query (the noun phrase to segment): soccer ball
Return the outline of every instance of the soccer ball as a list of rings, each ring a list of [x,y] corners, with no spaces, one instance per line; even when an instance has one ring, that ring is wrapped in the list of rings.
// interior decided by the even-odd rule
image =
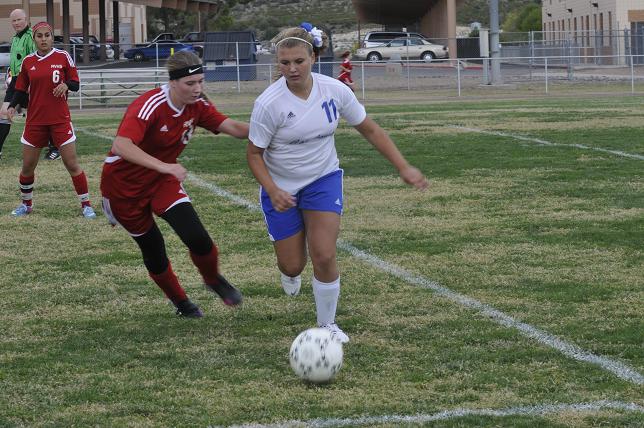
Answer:
[[[322,383],[330,381],[337,373],[341,368],[343,360],[343,352],[342,345],[340,341],[332,337],[331,332],[323,328],[311,328],[300,333],[292,343],[289,354],[290,364],[297,376],[305,380],[315,383]]]

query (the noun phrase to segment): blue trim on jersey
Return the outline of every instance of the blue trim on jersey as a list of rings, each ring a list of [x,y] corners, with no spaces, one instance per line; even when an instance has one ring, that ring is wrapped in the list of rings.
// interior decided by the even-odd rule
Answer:
[[[296,200],[296,206],[284,212],[279,212],[274,209],[268,195],[260,185],[260,203],[262,208],[270,239],[274,241],[282,240],[294,235],[304,229],[303,210],[334,212],[342,216],[343,204],[343,170],[339,169],[316,180],[303,188],[295,194]]]

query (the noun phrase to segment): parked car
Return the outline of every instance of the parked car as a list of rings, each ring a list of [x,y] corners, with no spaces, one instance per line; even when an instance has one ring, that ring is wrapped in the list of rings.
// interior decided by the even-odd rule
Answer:
[[[0,68],[4,69],[9,67],[10,61],[10,52],[11,44],[7,43],[2,43],[4,44],[0,44]]]
[[[418,33],[413,33],[398,31],[372,31],[367,33],[366,33],[362,43],[362,48],[366,48],[384,45],[397,38],[410,37],[415,37],[419,38],[424,39],[424,36]]]
[[[148,43],[155,43],[159,42],[163,40],[170,41],[176,41],[176,36],[172,33],[160,33],[153,39]]]
[[[54,36],[54,47],[59,49],[68,50],[72,55],[75,62],[82,62],[83,60],[84,42],[83,44],[82,38],[71,36],[69,41],[69,45],[64,45],[63,36]],[[90,42],[89,47],[90,61],[99,59],[99,54],[97,46],[93,45]]]
[[[437,58],[446,58],[448,55],[448,47],[432,43],[422,38],[416,37],[397,38],[384,45],[367,48],[358,49],[354,54],[354,58],[358,60],[365,60],[375,62],[385,59],[389,59],[393,56],[412,59],[420,59],[429,62]]]
[[[89,35],[89,43],[96,47],[97,53],[97,58],[100,53],[100,47],[101,45],[97,37],[93,35]],[[106,43],[105,45],[106,59],[114,59],[114,51],[112,45]],[[83,45],[83,37],[74,34],[73,36]]]
[[[127,50],[123,53],[125,58],[137,61],[143,61],[149,59],[157,59],[157,53],[158,55],[158,59],[163,59],[167,58],[171,55],[172,49],[175,52],[186,50],[196,53],[192,46],[171,40],[162,40],[157,43],[151,43],[147,45],[134,47]]]
[[[203,57],[204,43],[204,32],[188,32],[179,42],[184,44],[191,45],[199,57]]]

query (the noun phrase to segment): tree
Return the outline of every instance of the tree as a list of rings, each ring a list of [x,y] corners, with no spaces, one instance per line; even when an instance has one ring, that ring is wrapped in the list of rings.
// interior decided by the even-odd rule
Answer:
[[[502,27],[504,32],[521,32],[540,31],[542,27],[541,20],[541,6],[535,3],[531,3],[512,11],[507,14],[503,22]]]
[[[160,33],[167,32],[173,33],[178,38],[189,32],[200,30],[203,31],[209,31],[229,29],[233,22],[229,9],[237,3],[246,3],[250,0],[211,0],[211,4],[216,4],[217,7],[211,12],[207,13],[191,12],[182,11],[168,8],[157,8],[148,6],[146,10],[147,18],[148,38],[151,39]]]

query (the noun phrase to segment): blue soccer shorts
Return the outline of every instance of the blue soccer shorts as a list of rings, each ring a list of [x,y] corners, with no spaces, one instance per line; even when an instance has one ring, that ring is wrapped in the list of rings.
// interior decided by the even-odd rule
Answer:
[[[343,170],[339,169],[320,178],[306,186],[295,194],[296,206],[284,212],[278,212],[273,207],[269,196],[260,185],[260,201],[268,231],[271,241],[279,241],[294,235],[304,229],[303,210],[334,212],[341,215],[343,207]]]

